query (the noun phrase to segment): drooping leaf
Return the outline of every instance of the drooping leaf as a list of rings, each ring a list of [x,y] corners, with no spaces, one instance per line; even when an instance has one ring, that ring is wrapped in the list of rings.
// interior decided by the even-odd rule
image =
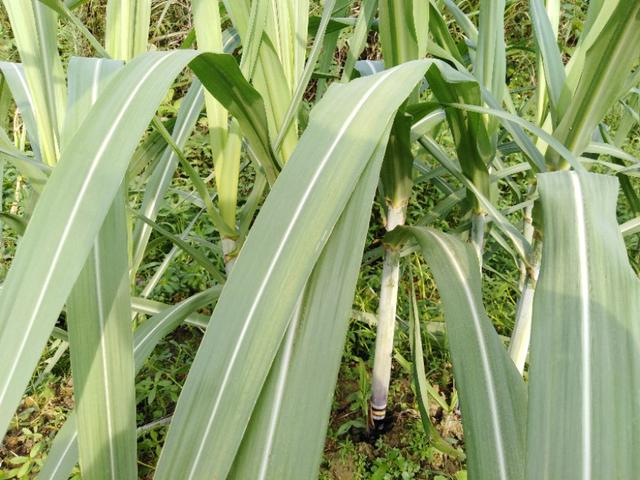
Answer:
[[[534,299],[529,378],[529,404],[527,478],[559,478],[574,479],[597,478],[633,478],[640,467],[640,458],[635,453],[640,447],[640,425],[636,420],[640,415],[640,401],[636,393],[640,387],[640,325],[637,320],[640,309],[640,282],[630,266],[616,218],[618,183],[615,177],[575,172],[558,172],[538,176],[544,221],[544,239],[541,268]]]
[[[264,100],[268,125],[268,131],[273,144],[282,128],[293,93],[303,68],[306,51],[306,42],[308,15],[308,0],[298,1],[296,7],[292,8],[291,0],[283,0],[279,8],[274,8],[274,4],[268,6],[267,16],[259,46],[258,57],[251,79],[253,84]],[[224,0],[225,7],[244,44],[251,41],[250,35],[251,5],[256,3],[245,0],[235,1]],[[278,157],[280,165],[286,163],[297,143],[297,130],[293,121],[283,139],[279,142]],[[267,4],[267,0],[257,0],[258,3]],[[268,178],[271,185],[272,180]]]
[[[87,116],[82,125],[83,134],[74,136],[64,150],[63,157],[52,173],[32,216],[3,286],[0,301],[0,360],[7,367],[0,381],[0,431],[4,432],[57,317],[88,255],[98,231],[123,180],[129,159],[148,123],[174,77],[197,54],[192,51],[176,51],[169,53],[150,53],[139,57],[124,68],[109,84]],[[42,248],[45,237],[47,248]]]
[[[458,459],[462,460],[466,458],[464,454],[459,450],[455,448],[444,439],[431,421],[430,417],[429,402],[429,394],[435,394],[434,389],[427,379],[424,361],[424,352],[423,348],[419,314],[414,286],[412,284],[412,290],[410,316],[411,325],[410,332],[411,350],[413,358],[412,361],[412,382],[417,395],[416,402],[418,405],[424,432],[429,436],[431,441],[435,447],[444,453]]]
[[[235,231],[239,173],[240,165],[241,143],[238,125],[234,120],[230,125],[228,110],[209,93],[205,92],[205,99],[210,141],[210,145],[215,173],[215,180],[220,216],[231,232]],[[235,46],[230,37],[224,38],[221,21],[218,2],[213,2],[206,0],[196,0],[192,6],[194,23],[198,42],[199,49],[219,53],[232,53]],[[243,52],[243,62],[247,53]],[[146,215],[153,220],[154,216]]]
[[[471,246],[449,235],[425,227],[404,227],[397,233],[391,232],[391,239],[396,235],[412,235],[417,240],[423,254],[434,275],[443,304],[456,384],[460,394],[469,476],[480,479],[515,480],[524,478],[524,467],[526,442],[527,395],[525,385],[485,312],[482,302],[480,270],[477,257]]]
[[[170,52],[149,52],[131,61],[109,85],[83,123],[83,135],[75,135],[64,151],[65,161],[55,169],[36,208],[17,252],[0,297],[0,360],[8,364],[7,374],[0,381],[0,430],[4,432],[56,318],[90,250],[92,243],[124,177],[130,157],[172,80],[184,66],[190,62],[200,79],[220,101],[228,100],[235,105],[251,105],[248,99],[260,98],[246,91],[247,84],[242,77],[235,82],[234,72],[237,66],[231,56],[183,50]],[[41,248],[42,237],[49,239],[49,248]],[[202,66],[218,66],[212,73]],[[194,58],[199,58],[198,69],[193,63]],[[63,221],[51,214],[58,211]]]
[[[278,162],[270,144],[269,133],[263,100],[260,95],[243,77],[234,58],[229,55],[212,53],[200,56],[193,61],[190,66],[205,86],[216,98],[238,121],[243,134],[248,140],[252,149],[255,153],[270,183],[274,182],[278,172]]]

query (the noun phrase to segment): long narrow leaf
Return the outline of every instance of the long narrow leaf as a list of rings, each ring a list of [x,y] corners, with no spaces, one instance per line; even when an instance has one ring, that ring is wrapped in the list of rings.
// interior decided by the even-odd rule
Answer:
[[[203,84],[216,98],[238,121],[243,133],[249,141],[251,147],[260,162],[260,166],[264,171],[270,183],[274,182],[279,168],[277,160],[271,146],[264,104],[260,95],[243,77],[234,58],[229,55],[219,54],[207,54],[197,58],[192,62],[191,67],[201,80]]]
[[[17,47],[23,64],[26,81],[30,94],[33,113],[38,129],[39,148],[45,164],[54,165],[60,156],[60,138],[66,100],[66,90],[62,65],[57,48],[56,34],[57,14],[37,0],[2,0],[8,13]]]
[[[640,326],[637,321],[640,308],[640,282],[630,266],[615,214],[618,189],[616,177],[572,172],[559,172],[538,176],[544,219],[544,241],[540,274],[534,298],[530,362],[527,479],[558,478],[582,480],[593,478],[634,478],[640,467],[640,459],[636,453],[640,447],[640,425],[636,420],[640,415],[640,401],[636,393],[640,387]]]
[[[530,5],[531,17],[536,40],[544,68],[544,77],[547,83],[552,114],[554,118],[558,119],[558,111],[560,99],[566,78],[562,59],[555,35],[548,15],[542,0],[531,0]]]
[[[205,100],[212,154],[215,173],[215,180],[218,196],[218,202],[221,218],[232,233],[235,229],[238,188],[238,180],[240,165],[241,145],[236,121],[229,124],[228,111],[208,91],[205,95]],[[231,36],[224,40],[222,29],[218,2],[214,2],[206,0],[196,0],[193,4],[193,15],[199,49],[219,53],[232,53],[234,47]]]
[[[108,0],[106,14],[105,48],[114,59],[129,60],[146,51],[147,47],[151,9],[151,0]]]
[[[597,40],[586,52],[584,68],[571,101],[560,123],[554,132],[554,136],[564,143],[572,153],[581,154],[589,143],[597,125],[615,102],[624,94],[628,76],[640,56],[640,51],[632,46],[640,44],[640,2],[630,1],[621,1],[598,36]],[[558,164],[559,159],[550,152],[547,159]]]
[[[0,62],[0,69],[9,86],[17,108],[22,116],[27,134],[34,154],[36,158],[42,161],[39,144],[38,131],[38,126],[34,112],[34,101],[29,88],[25,74],[24,66],[21,64],[6,62]]]
[[[429,393],[433,393],[434,388],[428,383],[424,362],[424,357],[418,308],[414,289],[412,284],[412,303],[410,311],[410,321],[412,322],[411,337],[411,348],[413,356],[412,367],[413,383],[417,395],[416,402],[419,407],[422,425],[425,432],[429,437],[434,446],[444,453],[461,460],[465,459],[465,455],[447,442],[440,434],[431,421],[429,410],[429,401],[428,397]]]
[[[499,338],[484,310],[482,302],[480,271],[476,254],[472,247],[451,236],[424,227],[406,227],[403,231],[414,235],[435,277],[445,310],[445,317],[456,382],[459,390],[467,450],[469,477],[482,479],[515,480],[524,478],[527,397],[525,385]]]
[[[67,303],[67,321],[80,444],[80,463],[83,474],[89,477],[110,479],[136,476],[135,435],[135,394],[128,270],[127,243],[127,225],[124,190],[120,190],[107,215],[91,252],[76,282]],[[108,84],[122,66],[122,62],[110,60],[74,58],[69,67],[69,105],[62,138],[63,151],[66,144],[80,128],[84,119]],[[104,415],[94,415],[97,408]]]
[[[480,3],[478,37],[474,67],[474,73],[481,85],[490,92],[492,97],[502,101],[505,94],[506,56],[504,20],[505,0],[493,0]],[[497,130],[500,123],[494,118],[488,118],[487,129],[492,141],[492,156],[494,155],[497,142]]]
[[[124,195],[122,190],[117,196],[104,222],[89,258],[78,278],[67,304],[67,319],[75,400],[78,419],[78,433],[81,470],[86,477],[100,479],[134,478],[137,473],[135,423],[136,415],[133,352],[133,338],[130,321],[131,317],[127,248],[127,224]]]

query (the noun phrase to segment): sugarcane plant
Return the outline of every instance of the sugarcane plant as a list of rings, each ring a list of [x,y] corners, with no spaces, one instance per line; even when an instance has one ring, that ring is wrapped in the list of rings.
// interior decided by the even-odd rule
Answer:
[[[600,122],[617,101],[625,98],[637,80],[638,53],[625,47],[638,40],[639,6],[627,2],[612,2],[608,6],[591,5],[588,14],[590,21],[567,68],[562,64],[549,15],[541,2],[533,1],[530,6],[550,102],[538,102],[546,111],[538,116],[553,133],[535,127],[547,147],[546,156],[548,170],[565,170],[536,175],[540,199],[535,204],[534,227],[542,249],[539,280],[529,285],[529,307],[529,318],[518,311],[518,322],[527,322],[532,334],[528,389],[520,376],[528,341],[521,339],[511,359],[483,310],[480,269],[474,250],[450,235],[420,227],[408,227],[391,232],[387,241],[396,244],[415,240],[433,270],[444,305],[455,374],[458,384],[466,436],[469,474],[479,478],[632,478],[639,467],[633,451],[637,448],[638,427],[617,414],[604,420],[601,413],[613,404],[628,413],[638,411],[637,397],[627,386],[638,382],[639,362],[637,312],[637,293],[640,283],[628,262],[623,236],[628,227],[618,225],[615,213],[619,187],[616,178],[587,172],[585,167],[599,160],[581,156],[588,151],[627,157],[614,145],[592,139],[608,129]],[[479,108],[468,105],[459,108],[512,118],[495,110],[489,89],[483,92],[484,100],[493,108]],[[625,195],[632,206],[636,194],[625,176]],[[622,135],[628,134],[628,120],[621,123]],[[611,375],[611,368],[618,368],[616,375]]]
[[[474,245],[480,259],[482,258],[487,213],[477,196],[490,200],[490,170],[494,169],[499,122],[494,118],[454,108],[439,109],[433,102],[445,104],[461,101],[467,104],[481,105],[480,86],[491,93],[494,98],[501,99],[504,92],[505,51],[502,22],[504,2],[482,2],[480,8],[480,24],[478,30],[469,22],[468,30],[474,50],[472,56],[465,47],[462,51],[453,39],[440,12],[426,2],[416,2],[411,6],[405,2],[380,2],[380,33],[382,52],[387,67],[425,56],[429,50],[434,57],[449,61],[464,73],[470,68],[478,82],[446,79],[438,68],[429,69],[427,79],[432,95],[431,103],[409,109],[422,122],[415,122],[412,136],[428,147],[421,134],[429,133],[434,123],[445,115],[455,144],[460,173],[476,188],[467,190],[467,202],[470,215],[469,241]],[[372,390],[371,415],[374,422],[380,422],[385,418],[390,377],[399,277],[399,253],[392,246],[386,245],[381,284]],[[388,159],[384,165],[382,177],[385,199],[389,205],[385,226],[388,232],[405,222],[407,204],[410,198],[414,159],[411,148],[411,122],[407,122],[403,132],[397,128],[393,131],[388,149]],[[416,93],[412,103],[419,101]],[[473,59],[465,63],[465,57]]]
[[[393,349],[396,312],[400,271],[400,255],[396,250],[385,245],[377,321],[375,353],[372,375],[372,390],[370,416],[374,428],[383,429],[386,415]],[[428,35],[428,5],[423,2],[388,1],[382,0],[379,4],[379,21],[380,39],[385,68],[390,68],[409,61],[423,58],[426,54]],[[385,230],[390,231],[405,223],[407,206],[411,195],[413,162],[410,137],[411,133],[411,117],[402,109],[395,118],[382,167],[381,178],[384,199],[387,207],[384,223]],[[419,97],[416,90],[407,101],[405,106],[415,103]]]
[[[95,37],[77,14],[83,0],[4,0],[21,63],[1,62],[0,112],[8,113],[11,97],[25,126],[14,138],[0,129],[0,156],[24,177],[31,195],[22,215],[10,211],[0,217],[21,236],[0,294],[0,428],[5,434],[50,336],[68,343],[76,404],[56,438],[38,478],[66,479],[77,463],[84,478],[137,479],[135,377],[158,342],[184,321],[206,331],[179,397],[154,474],[157,479],[260,478],[313,478],[317,476],[372,208],[378,189],[385,209],[383,260],[370,416],[379,427],[386,415],[401,258],[419,250],[433,272],[442,300],[465,433],[465,451],[470,478],[508,480],[523,478],[633,478],[638,469],[640,403],[634,393],[640,383],[639,279],[629,266],[622,235],[639,231],[637,218],[619,227],[614,211],[619,185],[635,213],[640,203],[631,180],[639,161],[621,149],[637,120],[638,51],[628,46],[640,44],[640,3],[612,0],[590,3],[585,28],[566,66],[557,43],[558,2],[530,1],[539,69],[533,122],[515,108],[505,82],[504,1],[480,1],[478,26],[453,2],[362,1],[351,19],[352,2],[326,0],[314,25],[309,19],[313,6],[305,0],[192,1],[193,29],[178,50],[148,51],[151,0],[108,0],[104,42]],[[489,236],[519,264],[522,290],[514,331],[507,351],[482,306],[483,256]],[[182,193],[216,229],[215,238],[192,245],[188,230],[176,236],[156,222],[177,169],[188,177],[191,191]],[[419,311],[413,291],[410,311],[413,382],[425,432],[439,451],[462,460],[464,454],[440,436],[428,417],[430,397],[437,397],[426,380]],[[200,267],[208,288],[172,306],[148,299],[180,250],[186,252]],[[445,197],[415,225],[404,226],[417,172],[423,173]],[[213,168],[205,179],[191,164],[184,148],[204,109]],[[96,57],[63,60],[56,45],[60,21],[84,36]],[[136,284],[153,234],[169,239],[174,245],[143,288]],[[159,108],[177,77],[187,86],[174,122],[160,116]],[[497,184],[516,190],[519,173],[524,173],[527,197],[517,205],[504,209]],[[383,62],[358,62],[371,28],[379,29]],[[465,214],[457,235],[427,227],[438,218],[446,218],[455,206]],[[347,36],[346,62],[337,74],[330,72],[338,36]],[[604,118],[618,102],[626,109],[615,134]],[[245,168],[253,173],[250,194],[240,199],[238,179]],[[305,115],[304,97],[315,72],[315,103]],[[206,305],[216,305],[210,318],[195,313]],[[452,35],[448,18],[453,18],[464,40]],[[141,200],[129,193],[139,184],[145,185]],[[521,214],[522,229],[511,223],[512,213]],[[588,172],[594,166],[618,177]],[[522,378],[529,350],[528,383]]]

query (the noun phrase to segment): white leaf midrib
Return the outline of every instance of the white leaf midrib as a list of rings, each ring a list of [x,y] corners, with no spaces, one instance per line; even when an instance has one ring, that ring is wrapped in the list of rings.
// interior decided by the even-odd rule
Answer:
[[[281,411],[290,364],[293,352],[293,347],[294,341],[301,315],[301,311],[303,296],[302,294],[294,311],[292,320],[289,326],[285,341],[284,349],[279,367],[280,371],[278,375],[277,384],[267,430],[265,445],[263,452],[258,476],[258,480],[266,480],[268,472],[269,461],[271,454],[277,426],[277,422]]]
[[[28,103],[31,108],[32,114],[35,118],[36,114],[36,107],[32,96],[27,84],[26,79],[24,76],[24,72],[19,68],[18,64],[13,63],[11,62],[7,62],[8,65],[15,70],[18,79],[23,89]]]
[[[64,448],[63,452],[60,456],[58,461],[54,467],[51,474],[51,478],[55,478],[59,470],[69,451],[73,445],[77,438],[77,426],[76,429],[70,438],[69,438],[67,446]]]
[[[171,314],[168,314],[163,318],[152,328],[148,334],[137,342],[136,343],[133,350],[134,354],[147,343],[148,339],[159,329],[163,327],[167,324],[167,320],[171,318]],[[58,471],[61,466],[63,461],[71,447],[77,438],[77,429],[69,439],[67,445],[64,449],[57,463],[54,467],[53,472],[54,476]],[[170,313],[177,313],[177,308]]]
[[[110,393],[110,383],[105,334],[106,327],[104,303],[102,295],[102,273],[100,261],[100,249],[99,240],[94,243],[94,258],[95,266],[94,270],[95,276],[96,299],[98,314],[98,321],[100,333],[100,357],[102,365],[102,372],[104,384],[103,395],[104,393],[106,421],[107,427],[109,459],[110,465],[110,475],[112,480],[116,480],[115,474],[116,470],[115,453],[115,441]]]
[[[50,62],[49,56],[45,54],[41,56],[43,67],[45,71],[47,95],[46,102],[51,110],[50,115],[54,115],[50,120],[54,130],[52,137],[54,144],[56,159],[59,154],[58,135],[58,116],[59,114],[55,100],[55,94],[53,89],[54,83],[53,79],[54,77]],[[42,20],[42,12],[39,10],[46,7],[38,2],[34,4],[34,14],[38,29],[38,35],[46,30],[45,29]],[[47,40],[41,37],[39,41],[44,42]],[[45,50],[44,45],[42,50]]]
[[[575,206],[575,216],[577,239],[577,248],[579,276],[580,314],[581,369],[582,373],[581,398],[582,445],[582,480],[591,480],[592,427],[591,422],[591,343],[589,283],[590,283],[588,261],[586,222],[584,206],[584,198],[579,176],[574,171],[570,175]]]
[[[94,270],[95,278],[96,298],[100,339],[100,357],[102,365],[102,371],[104,386],[103,391],[106,413],[107,437],[111,480],[115,480],[116,464],[115,441],[110,392],[110,388],[109,365],[107,357],[106,331],[104,302],[102,292],[102,279],[100,239],[98,238],[94,243],[94,259],[95,265]],[[98,99],[100,82],[100,73],[102,64],[102,60],[96,60],[92,82],[90,107],[94,106]]]

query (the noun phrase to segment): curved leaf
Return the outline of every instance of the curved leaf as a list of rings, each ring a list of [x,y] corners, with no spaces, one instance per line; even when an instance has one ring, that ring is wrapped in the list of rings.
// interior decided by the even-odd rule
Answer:
[[[243,133],[247,138],[263,169],[270,184],[274,182],[279,170],[277,158],[271,147],[267,122],[263,101],[260,95],[244,78],[234,58],[230,55],[210,53],[197,57],[190,65],[203,84],[216,98],[238,121]]]
[[[197,53],[190,51],[177,51],[170,53],[149,53],[138,58],[125,67],[108,86],[82,124],[83,134],[74,136],[50,178],[34,211],[5,282],[0,299],[0,362],[7,367],[0,381],[0,432],[4,433],[56,319],[88,255],[94,239],[120,186],[133,151],[173,79]],[[43,248],[43,237],[48,240]]]
[[[482,302],[480,269],[476,255],[472,247],[449,235],[425,227],[404,227],[397,235],[411,234],[416,238],[435,277],[444,307],[450,348],[456,381],[460,394],[469,476],[480,479],[515,480],[524,478],[524,471],[527,406],[526,387],[515,366],[509,357],[484,309]]]

